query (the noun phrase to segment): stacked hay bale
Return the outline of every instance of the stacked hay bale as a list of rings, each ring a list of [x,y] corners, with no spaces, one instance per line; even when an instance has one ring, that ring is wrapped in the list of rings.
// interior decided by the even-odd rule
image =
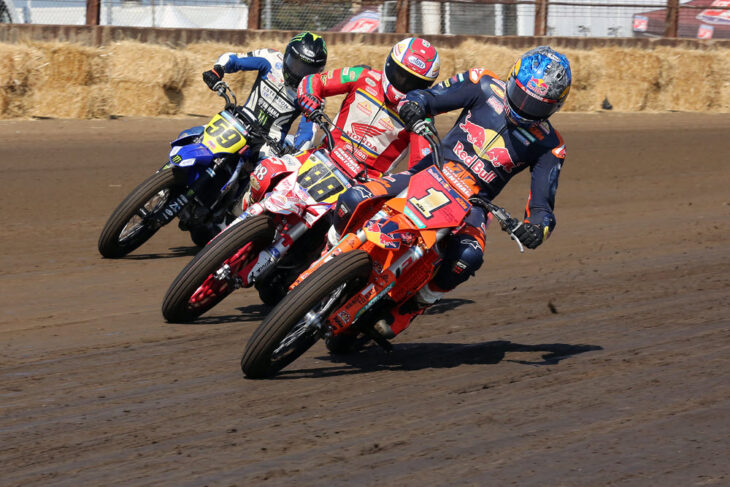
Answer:
[[[29,103],[28,96],[39,81],[39,74],[46,61],[45,55],[41,50],[29,45],[0,44],[0,87],[0,118],[15,118],[24,116]]]
[[[63,43],[37,43],[33,45],[42,52],[45,61],[37,75],[37,81],[28,99],[27,115],[39,117],[68,118],[94,118],[105,115],[105,78],[104,59],[100,56],[101,50],[75,44]]]
[[[112,44],[105,54],[107,58],[108,113],[112,115],[131,116],[157,116],[178,114],[184,99],[184,90],[191,68],[189,57],[185,52],[158,45],[126,41]]]

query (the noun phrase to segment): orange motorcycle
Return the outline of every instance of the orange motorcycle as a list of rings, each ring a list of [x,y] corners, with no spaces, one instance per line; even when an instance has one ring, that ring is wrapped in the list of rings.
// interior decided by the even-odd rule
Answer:
[[[354,210],[340,241],[302,273],[292,285],[291,290],[268,315],[250,337],[241,361],[242,372],[249,378],[266,378],[274,375],[301,355],[321,338],[332,340],[345,337],[365,336],[388,350],[392,345],[374,329],[375,322],[389,312],[395,318],[395,327],[405,328],[414,314],[402,313],[402,306],[430,280],[442,259],[442,242],[461,228],[473,204],[482,207],[490,219],[496,218],[504,230],[523,248],[513,231],[519,222],[498,206],[477,197],[478,187],[474,178],[461,166],[451,163],[444,164],[440,149],[440,141],[432,124],[423,124],[419,131],[429,142],[433,151],[435,164],[415,174],[410,178],[408,187],[395,198],[384,200],[369,200]]]

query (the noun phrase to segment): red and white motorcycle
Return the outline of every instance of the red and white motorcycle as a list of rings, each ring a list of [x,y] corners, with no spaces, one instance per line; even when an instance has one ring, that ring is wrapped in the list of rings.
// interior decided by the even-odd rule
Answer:
[[[257,167],[250,180],[251,187],[244,199],[245,212],[206,245],[173,281],[164,298],[162,309],[164,317],[171,322],[192,322],[237,289],[255,286],[263,302],[273,306],[287,293],[290,284],[322,253],[330,220],[324,217],[336,204],[338,196],[350,186],[349,179],[331,159],[327,151],[319,150],[311,153],[304,163],[292,155],[268,159]],[[319,111],[319,122],[332,148],[331,120]]]

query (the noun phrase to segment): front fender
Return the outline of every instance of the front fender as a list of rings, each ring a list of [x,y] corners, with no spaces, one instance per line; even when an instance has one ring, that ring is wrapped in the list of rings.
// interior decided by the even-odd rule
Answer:
[[[191,144],[194,140],[202,135],[204,131],[204,126],[195,126],[181,132],[176,139],[171,142],[171,147],[187,145]]]

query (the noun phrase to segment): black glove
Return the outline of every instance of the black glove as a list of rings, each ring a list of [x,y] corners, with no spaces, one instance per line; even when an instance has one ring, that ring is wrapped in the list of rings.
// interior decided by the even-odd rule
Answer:
[[[312,94],[306,93],[298,96],[298,102],[305,116],[309,116],[313,112],[318,109],[322,106],[322,99]]]
[[[411,132],[416,122],[426,119],[426,113],[424,108],[420,104],[411,101],[407,101],[399,108],[399,116],[403,121],[407,130]]]
[[[211,70],[204,72],[202,76],[204,81],[211,90],[215,90],[215,85],[220,81],[221,81],[224,75],[224,70],[223,66],[219,65],[215,65]]]
[[[544,228],[540,225],[533,224],[528,222],[521,222],[513,231],[514,235],[529,249],[534,249],[542,243],[544,239]]]

